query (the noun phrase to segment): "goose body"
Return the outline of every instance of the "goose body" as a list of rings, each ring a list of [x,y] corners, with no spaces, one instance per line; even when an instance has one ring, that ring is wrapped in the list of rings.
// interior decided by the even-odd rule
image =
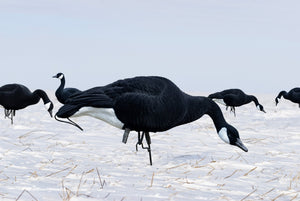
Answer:
[[[281,98],[282,97],[283,97],[288,100],[297,104],[299,104],[299,108],[300,106],[300,88],[295,88],[291,89],[289,92],[283,91],[281,91],[275,99],[276,105],[280,102],[277,100]]]
[[[265,112],[263,106],[259,103],[257,98],[254,96],[245,94],[242,90],[238,89],[228,89],[220,92],[217,92],[209,95],[208,98],[215,100],[218,102],[222,102],[227,107],[231,107],[231,109],[235,114],[235,107],[238,107],[249,103],[253,101],[255,104],[258,110]]]
[[[26,108],[28,106],[33,105],[38,103],[40,99],[42,99],[51,117],[52,117],[53,104],[45,92],[44,90],[38,89],[33,92],[30,91],[26,86],[19,84],[8,84],[1,87],[0,88],[0,105],[4,106],[5,112],[5,116],[10,118],[12,123],[13,123],[13,116],[15,115],[15,111],[18,110]]]
[[[117,81],[105,86],[92,88],[69,97],[65,105],[60,108],[56,115],[61,118],[68,118],[74,116],[92,116],[98,119],[105,121],[110,124],[121,129],[125,129],[125,133],[130,131],[145,132],[146,134],[150,132],[160,132],[168,130],[174,127],[188,123],[197,120],[205,114],[209,115],[212,119],[215,125],[217,131],[222,140],[230,144],[235,145],[246,151],[248,151],[241,141],[237,130],[226,122],[220,109],[217,104],[208,98],[204,97],[191,96],[181,91],[174,83],[167,79],[162,77],[148,76],[150,77],[136,77]]]
[[[75,88],[64,88],[65,86],[65,76],[63,73],[59,73],[56,75],[52,77],[60,79],[61,82],[60,85],[56,91],[55,94],[57,98],[60,103],[64,104],[69,97],[73,94],[80,92],[82,92],[81,91]]]

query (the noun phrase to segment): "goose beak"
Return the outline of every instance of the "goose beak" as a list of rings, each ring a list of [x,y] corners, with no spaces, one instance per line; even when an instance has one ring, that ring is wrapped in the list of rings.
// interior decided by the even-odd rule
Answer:
[[[53,76],[51,77],[53,78],[57,78],[57,76],[55,75]]]
[[[52,119],[53,115],[53,112],[51,111],[49,111],[49,113]]]
[[[262,112],[266,113],[266,112],[263,108]]]
[[[240,141],[239,137],[235,143],[235,145],[242,149],[243,151],[248,152],[248,151],[247,147],[243,144],[241,140]]]

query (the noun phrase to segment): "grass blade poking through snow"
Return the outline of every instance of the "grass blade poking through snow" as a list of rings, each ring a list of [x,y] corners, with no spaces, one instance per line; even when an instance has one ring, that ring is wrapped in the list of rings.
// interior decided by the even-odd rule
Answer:
[[[102,182],[100,174],[98,168],[96,168],[99,180],[101,188],[102,190],[104,186],[106,184],[105,180]]]

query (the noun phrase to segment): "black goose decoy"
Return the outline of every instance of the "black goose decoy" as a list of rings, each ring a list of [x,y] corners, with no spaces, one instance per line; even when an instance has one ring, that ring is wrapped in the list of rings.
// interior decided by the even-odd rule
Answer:
[[[1,87],[0,88],[0,103],[4,108],[5,113],[5,117],[7,117],[11,120],[11,124],[13,124],[13,118],[15,115],[15,111],[18,110],[25,108],[30,105],[33,105],[39,102],[40,99],[42,99],[48,112],[49,112],[51,117],[52,117],[53,104],[47,95],[44,90],[38,89],[36,90],[32,93],[26,86],[19,84],[8,84]]]
[[[299,108],[300,106],[300,88],[295,88],[291,89],[289,92],[283,91],[281,91],[275,99],[276,105],[276,107],[279,102],[278,99],[279,99],[283,96],[286,99],[291,101],[292,102],[299,104]]]
[[[259,110],[265,113],[265,111],[263,107],[258,101],[256,97],[252,95],[248,95],[243,92],[242,90],[238,89],[230,89],[214,93],[209,95],[208,98],[215,100],[215,101],[220,103],[226,105],[226,110],[229,106],[231,109],[235,116],[235,107],[238,107],[249,103],[253,101],[255,104],[258,110]]]
[[[68,98],[70,96],[75,93],[81,92],[81,91],[75,88],[64,88],[65,86],[65,77],[63,73],[58,73],[57,75],[53,76],[53,78],[57,78],[61,80],[61,84],[60,85],[56,91],[55,94],[57,98],[60,103],[64,104]]]
[[[237,146],[246,152],[248,151],[241,141],[237,130],[226,122],[219,107],[215,102],[208,98],[199,96],[191,96],[181,91],[174,83],[167,79],[162,77],[148,76],[150,77],[138,77],[120,80],[106,86],[93,88],[74,95],[68,99],[66,104],[62,106],[55,115],[60,118],[66,118],[80,116],[90,116],[104,121],[118,128],[125,130],[123,137],[123,143],[126,143],[130,131],[138,131],[138,141],[136,146],[140,145],[144,148],[148,150],[149,154],[150,163],[152,166],[151,150],[150,146],[151,142],[149,132],[158,132],[165,131],[174,127],[197,120],[205,114],[209,115],[212,119],[219,136],[226,143]],[[145,136],[148,147],[144,147],[142,142]],[[142,137],[140,134],[142,131]]]

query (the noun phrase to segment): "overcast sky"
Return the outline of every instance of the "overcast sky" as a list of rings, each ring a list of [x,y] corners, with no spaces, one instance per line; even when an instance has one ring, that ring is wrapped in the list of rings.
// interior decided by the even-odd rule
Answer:
[[[300,85],[300,0],[277,0],[128,0],[0,0],[0,60],[1,76],[0,85],[11,83],[21,83],[33,90],[39,88],[50,90],[54,90],[58,87],[59,81],[51,77],[60,71],[66,74],[67,86],[82,89],[104,85],[119,79],[141,75],[158,75],[170,78],[186,92],[213,92],[229,88],[242,88],[245,92],[258,93],[276,93],[283,89],[287,90]]]

